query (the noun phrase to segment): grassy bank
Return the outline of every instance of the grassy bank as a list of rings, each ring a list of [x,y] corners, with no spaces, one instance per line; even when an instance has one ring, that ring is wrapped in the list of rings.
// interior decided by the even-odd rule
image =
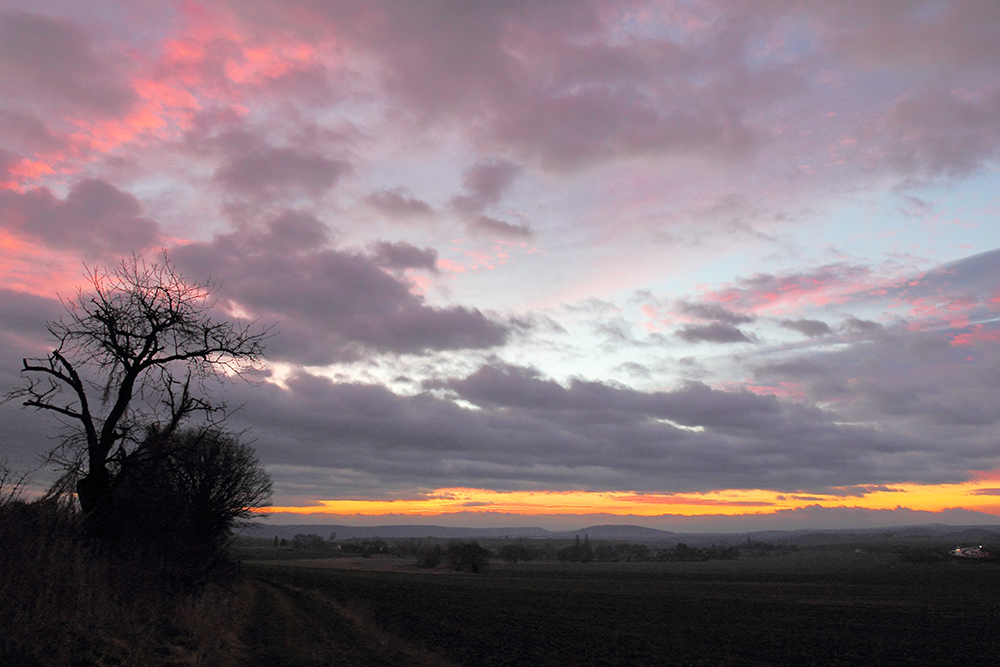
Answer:
[[[446,667],[450,664],[415,644],[385,632],[362,613],[345,608],[316,591],[258,579],[232,564],[219,566],[204,580],[193,585],[172,563],[153,558],[147,553],[128,553],[88,540],[75,509],[51,502],[26,503],[0,503],[0,646],[0,664],[4,667],[105,667],[116,666],[167,667],[319,667],[328,665]]]
[[[241,665],[246,657],[240,632],[252,607],[253,591],[249,583],[232,570],[196,587],[180,586],[169,565],[141,555],[109,551],[88,540],[80,527],[75,510],[52,502],[26,503],[13,502],[0,506],[0,663],[6,667],[138,665]]]
[[[144,555],[109,551],[87,540],[72,509],[49,503],[9,503],[0,508],[0,665],[16,667],[143,665],[184,666],[317,667],[348,664],[434,667],[532,665],[993,665],[1000,649],[1000,563],[964,561],[904,562],[895,553],[880,548],[811,549],[730,560],[571,563],[552,560],[510,564],[494,560],[484,573],[456,572],[445,563],[436,568],[418,568],[413,557],[294,557],[296,553],[259,544],[253,548],[286,559],[252,562],[220,571],[206,583],[181,585],[170,565]]]

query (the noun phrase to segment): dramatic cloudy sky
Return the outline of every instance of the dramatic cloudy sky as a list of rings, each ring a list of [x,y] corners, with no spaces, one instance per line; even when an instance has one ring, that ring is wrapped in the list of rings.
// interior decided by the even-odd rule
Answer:
[[[276,520],[551,525],[616,520],[662,526],[733,526],[731,515],[751,514],[744,525],[996,522],[1000,509],[1000,5],[994,0],[635,0],[415,0],[0,0],[0,389],[18,387],[20,358],[46,353],[45,326],[81,282],[84,266],[108,265],[135,251],[155,259],[162,248],[188,278],[221,282],[219,305],[231,315],[275,324],[264,382],[218,389],[238,410],[231,423],[250,432],[275,485]],[[7,404],[0,408],[0,441],[11,466],[27,470],[59,431],[54,419]]]

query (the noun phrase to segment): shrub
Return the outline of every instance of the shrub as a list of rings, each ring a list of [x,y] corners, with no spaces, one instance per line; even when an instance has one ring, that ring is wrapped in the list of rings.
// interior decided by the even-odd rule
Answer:
[[[134,452],[122,458],[115,472],[107,520],[96,532],[116,547],[144,551],[167,560],[197,578],[219,561],[227,538],[236,526],[249,521],[270,496],[271,483],[251,448],[230,435],[215,429],[189,429],[176,432],[171,437],[162,437],[153,429]]]
[[[447,550],[447,555],[451,566],[455,571],[460,571],[466,568],[475,573],[479,572],[487,566],[490,552],[481,546],[476,542],[469,542],[467,543],[456,543],[450,544]]]
[[[443,561],[444,553],[440,545],[434,545],[433,547],[427,546],[417,553],[416,563],[418,567],[431,569],[437,567]]]
[[[539,553],[538,551],[527,546],[520,541],[503,545],[498,550],[498,556],[509,563],[517,563],[518,561],[527,562],[533,560],[538,557]]]

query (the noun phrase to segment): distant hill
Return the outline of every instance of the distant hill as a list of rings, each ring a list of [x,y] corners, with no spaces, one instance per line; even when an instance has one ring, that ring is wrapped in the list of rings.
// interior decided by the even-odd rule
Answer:
[[[330,524],[312,524],[274,525],[260,524],[247,529],[244,534],[259,537],[292,539],[297,534],[316,534],[328,540],[331,533],[336,533],[336,540],[363,539],[373,539],[377,537],[384,539],[432,538],[451,539],[468,539],[501,538],[505,537],[544,538],[552,537],[552,533],[540,527],[488,528],[450,527],[431,525],[405,525],[353,526]]]
[[[933,540],[958,544],[1000,544],[1000,525],[954,526],[939,524],[878,528],[826,530],[754,531],[743,533],[679,533],[634,525],[595,525],[567,531],[552,531],[539,527],[504,527],[484,528],[419,525],[352,526],[333,524],[269,525],[262,523],[246,529],[245,536],[292,539],[297,534],[315,534],[327,539],[335,532],[337,540],[380,538],[390,540],[415,538],[460,539],[519,538],[564,540],[587,536],[591,540],[673,545],[683,542],[692,546],[737,545],[749,539],[766,542],[812,546],[847,544],[860,540],[879,539],[902,544],[923,540]]]
[[[585,527],[578,530],[553,532],[550,537],[559,539],[572,538],[579,536],[586,536],[593,540],[615,540],[639,542],[666,541],[677,539],[677,533],[635,525],[618,525],[610,524]]]

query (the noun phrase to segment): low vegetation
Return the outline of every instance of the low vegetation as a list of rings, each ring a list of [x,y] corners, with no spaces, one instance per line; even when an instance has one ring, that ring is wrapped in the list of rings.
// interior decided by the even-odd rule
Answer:
[[[30,503],[14,500],[0,506],[0,607],[0,664],[11,667],[134,665],[240,665],[242,657],[240,636],[234,630],[251,610],[252,596],[246,582],[232,569],[216,568],[213,577],[197,587],[181,585],[175,564],[169,560],[152,558],[147,551],[112,548],[90,537],[83,527],[78,509],[66,503],[48,499]]]
[[[149,264],[139,256],[123,259],[115,269],[88,271],[89,288],[63,301],[65,313],[47,324],[51,346],[46,357],[22,360],[23,384],[3,398],[56,416],[65,427],[56,447],[40,457],[63,473],[43,498],[28,502],[20,494],[23,478],[0,466],[0,665],[131,665],[242,664],[242,644],[236,629],[251,608],[253,595],[224,555],[231,534],[270,501],[271,483],[251,447],[223,427],[226,406],[204,395],[205,382],[258,372],[268,331],[255,325],[214,320],[212,298],[214,283],[188,283],[164,256],[162,262]]]
[[[12,498],[0,504],[0,601],[0,663],[6,667],[143,665],[180,667],[190,665],[308,667],[324,665],[600,665],[791,664],[987,665],[999,651],[1000,566],[993,562],[945,559],[949,546],[925,544],[901,550],[877,541],[804,548],[749,541],[741,547],[654,546],[615,541],[567,540],[337,540],[335,536],[300,535],[286,541],[243,537],[229,551],[244,564],[217,566],[206,580],[196,583],[178,576],[179,563],[158,552],[112,548],[88,534],[76,506],[51,498],[31,503]],[[584,545],[592,552],[591,560],[559,558],[558,554],[585,552]],[[342,569],[359,562],[368,569]]]

